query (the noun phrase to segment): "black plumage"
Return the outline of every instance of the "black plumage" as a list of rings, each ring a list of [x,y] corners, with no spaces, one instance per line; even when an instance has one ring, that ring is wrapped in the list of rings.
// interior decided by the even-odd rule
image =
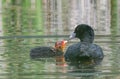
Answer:
[[[95,44],[93,44],[94,38],[94,31],[89,25],[83,24],[79,24],[81,25],[78,25],[75,29],[73,33],[70,37],[70,39],[75,38],[79,38],[80,40],[81,41],[68,47],[64,56],[66,61],[69,62],[73,64],[89,64],[87,63],[94,64],[98,64],[102,61],[104,56],[103,53],[102,48],[99,46]]]
[[[59,56],[63,55],[63,52],[58,50],[53,47],[49,47],[42,46],[38,47],[31,49],[30,54],[30,56],[32,59],[37,58],[47,58]]]

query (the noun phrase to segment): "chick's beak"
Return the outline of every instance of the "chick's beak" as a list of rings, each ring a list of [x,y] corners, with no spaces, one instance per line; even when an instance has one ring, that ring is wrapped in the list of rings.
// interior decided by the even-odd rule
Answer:
[[[64,40],[60,42],[62,43],[61,44],[62,50],[64,50],[68,41]]]
[[[64,45],[66,45],[68,41],[66,39],[64,42],[63,40]]]

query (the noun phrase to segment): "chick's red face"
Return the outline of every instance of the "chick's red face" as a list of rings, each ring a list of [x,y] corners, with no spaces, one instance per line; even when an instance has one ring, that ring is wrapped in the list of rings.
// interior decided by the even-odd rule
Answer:
[[[61,40],[63,41],[59,41],[55,43],[55,48],[58,50],[63,51],[65,48],[67,41]]]

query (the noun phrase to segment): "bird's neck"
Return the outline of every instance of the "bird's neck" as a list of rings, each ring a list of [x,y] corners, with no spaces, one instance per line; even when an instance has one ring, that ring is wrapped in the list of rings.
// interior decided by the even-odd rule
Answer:
[[[79,41],[89,43],[93,43],[94,37],[88,36],[84,37],[79,39],[81,40]]]

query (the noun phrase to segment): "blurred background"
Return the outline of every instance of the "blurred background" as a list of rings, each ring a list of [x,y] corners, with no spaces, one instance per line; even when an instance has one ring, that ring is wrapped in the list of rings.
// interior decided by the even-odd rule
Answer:
[[[43,79],[47,79],[49,76],[49,79],[74,79],[78,78],[83,79],[120,79],[120,60],[119,62],[120,54],[119,50],[120,48],[120,0],[0,0],[0,78],[3,79]],[[104,61],[102,66],[98,68],[102,72],[95,74],[93,72],[94,77],[90,78],[86,77],[81,78],[82,75],[79,75],[75,73],[71,73],[75,75],[74,76],[70,76],[72,75],[66,73],[66,72],[67,72],[66,68],[56,68],[55,63],[50,61],[53,61],[54,59],[49,61],[45,59],[45,62],[37,61],[32,61],[29,56],[29,52],[31,48],[33,48],[37,46],[54,46],[54,43],[59,40],[67,39],[69,34],[73,31],[77,24],[82,24],[82,23],[91,25],[95,31],[95,43],[96,43],[102,47],[105,55]],[[72,44],[77,42],[79,40],[72,40],[68,45]],[[55,74],[57,73],[56,72],[62,72],[60,73]],[[64,75],[63,77],[63,73],[67,74]],[[99,75],[99,77],[97,76],[95,75]]]
[[[111,34],[118,35],[120,31],[119,32],[120,28],[120,17],[120,1],[118,0],[94,0],[0,0],[0,36],[28,36],[32,37],[32,36],[36,37],[43,36],[57,36],[61,35],[62,36],[69,35],[77,25],[82,23],[91,25],[95,31],[96,35],[109,35]],[[35,42],[35,40],[31,42],[31,43]]]
[[[114,30],[114,33],[119,34],[120,26],[119,28],[120,22],[119,24],[120,20],[120,1],[118,0],[94,0],[0,0],[0,26],[1,32],[0,30],[1,36],[5,36],[24,35],[66,35],[70,33],[76,26],[77,25],[83,23],[91,25],[95,30],[97,35],[98,34],[100,35],[102,34],[106,35],[108,34],[112,34]]]

